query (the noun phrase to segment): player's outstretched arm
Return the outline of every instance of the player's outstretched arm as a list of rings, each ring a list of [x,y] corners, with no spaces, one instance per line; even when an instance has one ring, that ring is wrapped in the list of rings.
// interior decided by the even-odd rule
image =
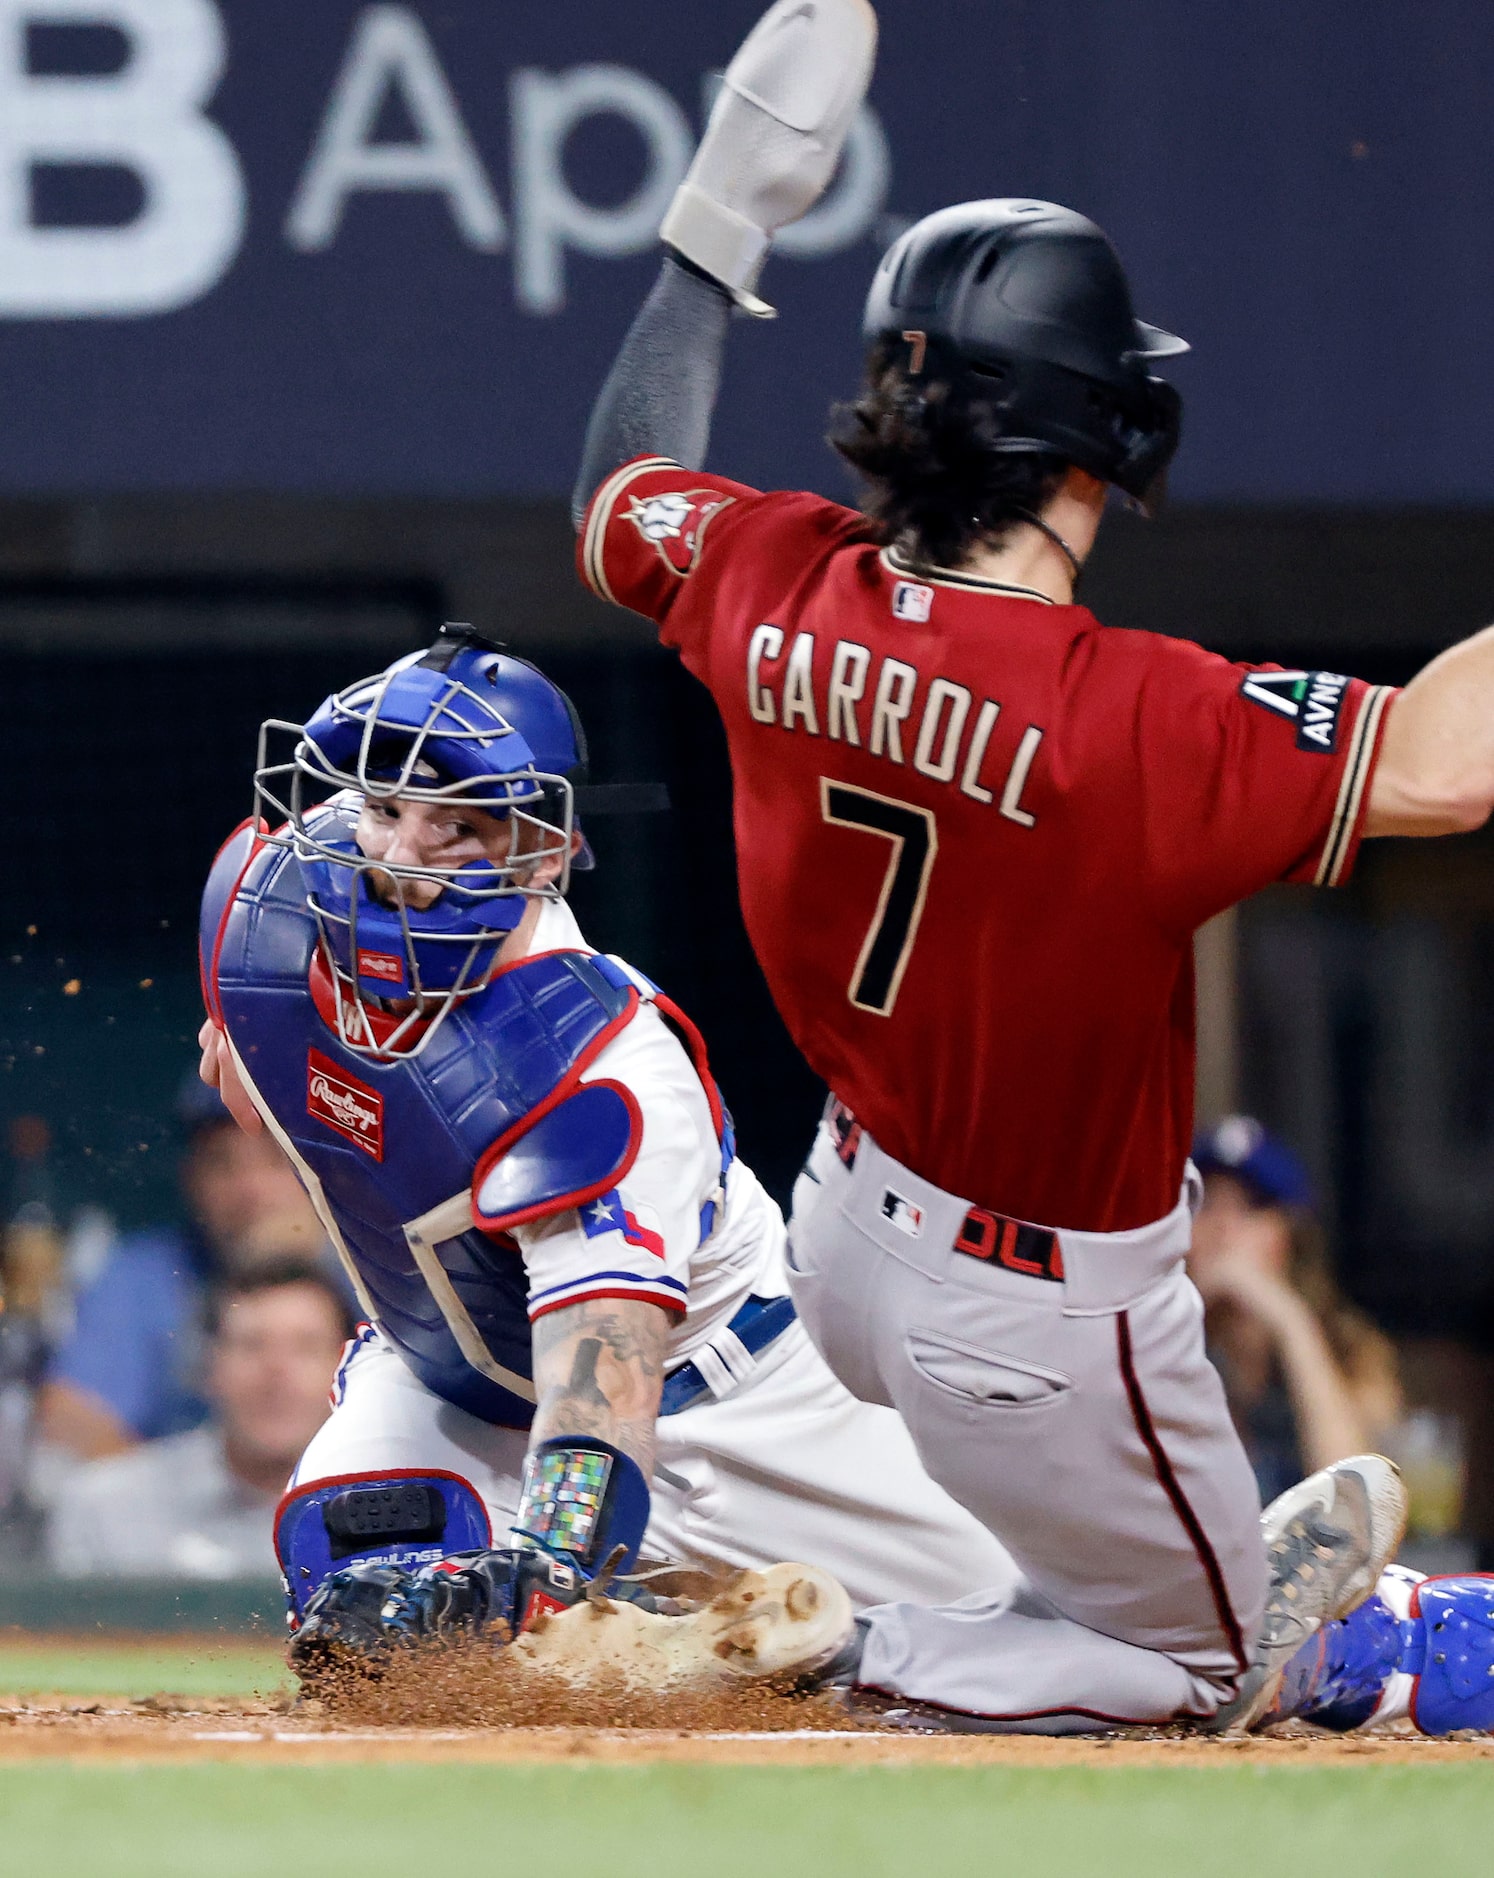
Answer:
[[[1482,826],[1494,810],[1494,626],[1443,652],[1416,676],[1390,707],[1380,757],[1373,779],[1365,827],[1366,836],[1428,836],[1470,831]]]
[[[589,1299],[546,1314],[535,1321],[532,1334],[533,1375],[538,1402],[530,1446],[552,1439],[591,1436],[602,1438],[632,1458],[646,1481],[652,1476],[655,1434],[671,1318],[660,1306],[636,1299]]]
[[[662,455],[696,469],[704,460],[732,306],[762,317],[774,312],[754,291],[774,232],[805,214],[827,187],[871,78],[878,31],[869,0],[775,0],[729,65],[696,156],[660,228],[668,253],[659,279],[629,332],[592,415],[573,501],[573,517],[579,530],[592,495],[614,468],[638,455]]]
[[[657,281],[634,322],[594,406],[572,500],[573,525],[580,531],[593,495],[614,469],[638,456],[661,456],[694,470],[703,466],[717,397],[732,302],[725,288],[668,254]]]

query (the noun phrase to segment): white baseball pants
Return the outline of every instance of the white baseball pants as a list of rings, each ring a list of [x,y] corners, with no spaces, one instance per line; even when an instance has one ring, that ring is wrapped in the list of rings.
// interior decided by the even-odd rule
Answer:
[[[861,1134],[848,1168],[824,1125],[795,1190],[789,1241],[790,1281],[801,1319],[835,1373],[860,1400],[898,1409],[929,1472],[1006,1544],[1023,1578],[942,1608],[899,1600],[869,1612],[861,1683],[1011,1731],[1058,1733],[1210,1715],[1229,1697],[1258,1637],[1267,1579],[1255,1483],[1203,1344],[1201,1300],[1182,1268],[1192,1226],[1188,1190],[1168,1218],[1132,1233],[1059,1233],[1063,1278],[1033,1276],[954,1249],[970,1206],[913,1175]]]
[[[760,1354],[754,1368],[730,1393],[660,1418],[646,1553],[651,1559],[760,1568],[784,1560],[822,1565],[840,1579],[858,1607],[900,1598],[939,1603],[991,1585],[1011,1589],[1017,1570],[999,1543],[925,1474],[906,1430],[893,1412],[858,1402],[835,1380],[797,1323]],[[431,1393],[374,1332],[345,1366],[341,1400],[302,1458],[292,1484],[406,1468],[449,1470],[468,1481],[487,1507],[499,1545],[515,1514],[528,1434],[482,1422]]]

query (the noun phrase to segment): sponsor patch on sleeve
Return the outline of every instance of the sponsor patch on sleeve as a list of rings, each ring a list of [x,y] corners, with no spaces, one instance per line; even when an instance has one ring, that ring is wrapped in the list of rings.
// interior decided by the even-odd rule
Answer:
[[[650,542],[668,567],[681,578],[690,574],[698,561],[707,525],[719,511],[730,505],[734,499],[710,488],[630,498],[623,517],[634,525],[645,540]]]
[[[1295,723],[1297,748],[1331,755],[1337,751],[1341,716],[1351,680],[1343,674],[1319,671],[1249,672],[1241,683],[1242,697]]]

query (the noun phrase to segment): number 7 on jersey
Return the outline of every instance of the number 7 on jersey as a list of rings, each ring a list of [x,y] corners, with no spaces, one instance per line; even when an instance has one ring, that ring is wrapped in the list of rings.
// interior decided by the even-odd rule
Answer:
[[[829,824],[878,835],[893,844],[877,905],[854,968],[847,992],[854,1007],[882,1016],[891,1014],[917,935],[937,846],[937,830],[933,811],[857,787],[820,777],[822,817]]]

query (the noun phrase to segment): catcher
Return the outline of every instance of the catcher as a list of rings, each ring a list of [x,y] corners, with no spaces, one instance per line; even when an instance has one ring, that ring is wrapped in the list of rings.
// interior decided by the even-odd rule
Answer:
[[[574,806],[585,793],[586,745],[570,701],[540,671],[453,626],[432,647],[330,697],[305,726],[266,726],[294,740],[289,760],[258,771],[260,817],[234,834],[215,863],[202,905],[203,1071],[250,1132],[268,1127],[293,1161],[355,1284],[367,1319],[337,1374],[334,1411],[299,1465],[276,1522],[300,1669],[335,1645],[362,1651],[456,1627],[518,1631],[608,1582],[622,1596],[640,1560],[764,1568],[797,1557],[820,1569],[778,1568],[687,1623],[642,1622],[639,1674],[719,1673],[721,1632],[732,1633],[731,1661],[754,1674],[831,1657],[850,1635],[850,1608],[893,1596],[955,1597],[1013,1575],[1001,1546],[924,1474],[897,1415],[858,1403],[832,1377],[797,1323],[785,1280],[783,1217],[740,1157],[697,1030],[646,977],[587,946],[564,900],[572,868],[593,864]]]

